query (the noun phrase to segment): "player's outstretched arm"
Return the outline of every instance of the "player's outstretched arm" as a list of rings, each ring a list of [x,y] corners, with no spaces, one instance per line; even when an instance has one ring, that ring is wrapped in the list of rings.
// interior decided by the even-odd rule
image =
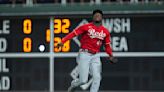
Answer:
[[[58,43],[56,47],[58,48],[63,46],[63,45],[66,41],[71,39],[76,36],[74,32],[72,32],[70,33],[64,37],[60,43]]]
[[[84,26],[84,25],[77,28],[73,31],[64,37],[61,42],[57,44],[57,46],[58,48],[62,46],[63,46],[64,43],[69,40],[76,36],[80,35],[80,34],[84,33],[85,29],[84,31]]]
[[[105,41],[105,50],[108,55],[109,55],[109,59],[110,63],[113,63],[111,64],[116,63],[119,61],[117,59],[113,57],[112,49],[110,45],[110,34],[106,36]]]
[[[118,59],[114,57],[113,58],[112,50],[110,46],[110,44],[106,44],[105,49],[106,47],[106,51],[109,56],[109,60],[111,64],[117,63],[118,61]]]

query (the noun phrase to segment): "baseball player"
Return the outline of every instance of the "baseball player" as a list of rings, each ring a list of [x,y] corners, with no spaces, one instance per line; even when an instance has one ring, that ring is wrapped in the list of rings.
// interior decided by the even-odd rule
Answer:
[[[93,79],[93,81],[91,85],[90,92],[98,92],[100,84],[101,78],[101,64],[100,57],[98,54],[99,51],[102,44],[105,46],[105,50],[109,56],[109,59],[110,61],[114,61],[115,60],[112,54],[112,50],[110,46],[110,34],[108,30],[102,25],[103,12],[102,11],[97,9],[98,10],[94,10],[92,15],[93,19],[93,21],[87,24],[85,24],[77,28],[67,35],[62,39],[61,43],[58,44],[57,47],[63,46],[63,45],[66,41],[71,39],[76,36],[81,35],[81,40],[80,38],[81,45],[77,59],[79,75],[79,80],[76,81],[72,81],[71,86],[68,88],[68,92],[73,92],[75,88],[88,82],[88,80],[89,72],[91,71]]]

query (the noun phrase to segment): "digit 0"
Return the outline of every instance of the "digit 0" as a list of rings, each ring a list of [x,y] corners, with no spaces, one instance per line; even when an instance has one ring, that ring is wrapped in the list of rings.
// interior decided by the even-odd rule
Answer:
[[[31,19],[25,19],[23,22],[23,32],[26,34],[31,34],[32,30],[32,23]]]
[[[31,52],[32,46],[32,42],[31,38],[24,38],[23,43],[23,51],[26,52]]]

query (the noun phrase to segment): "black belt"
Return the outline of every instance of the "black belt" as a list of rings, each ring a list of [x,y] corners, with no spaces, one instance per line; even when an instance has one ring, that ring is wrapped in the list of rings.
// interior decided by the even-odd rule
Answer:
[[[80,51],[85,52],[91,53],[92,54],[96,54],[97,52],[86,49],[80,49]]]

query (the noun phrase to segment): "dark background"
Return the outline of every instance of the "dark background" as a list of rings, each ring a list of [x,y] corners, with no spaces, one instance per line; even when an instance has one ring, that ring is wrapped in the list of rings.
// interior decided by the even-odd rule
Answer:
[[[164,90],[164,66],[163,68],[164,62],[164,57],[117,57],[120,61],[116,64],[112,65],[103,58],[102,59],[103,67],[101,87],[99,88],[102,90]],[[163,14],[151,15],[142,14],[137,16],[129,15],[105,15],[105,18],[130,18],[131,22],[131,32],[126,34],[119,34],[111,33],[112,36],[124,35],[128,40],[129,52],[164,52],[164,41],[163,43],[164,35],[163,37],[164,31],[164,18]],[[49,59],[45,59],[41,58],[29,58],[31,59],[23,58],[15,58],[7,59],[7,65],[11,71],[7,74],[0,74],[3,75],[9,75],[11,78],[11,86],[12,84],[11,90],[49,90]],[[38,45],[45,43],[46,47],[46,52],[50,51],[48,50],[50,44],[45,42],[45,31],[49,26],[49,18],[36,18],[30,17],[33,21],[33,28],[35,31],[30,35],[24,35],[21,30],[22,30],[22,21],[25,17],[18,18],[10,17],[11,21],[10,27],[11,33],[10,35],[0,35],[0,37],[5,37],[8,41],[8,46],[7,52],[22,52],[22,41],[24,37],[28,36],[32,38],[34,42],[32,52],[38,52]],[[55,69],[54,68],[55,74],[54,76],[55,80],[55,90],[66,90],[70,84],[72,79],[69,75],[71,71],[76,65],[75,58],[65,58],[67,57],[59,58],[55,57],[54,61]],[[76,17],[70,16],[62,18],[70,18],[71,24],[70,30],[74,29],[82,19],[83,16]],[[72,40],[71,43],[71,52],[77,52],[79,48]],[[56,36],[64,37],[67,34],[61,34]],[[86,17],[87,20],[90,20],[90,17]],[[0,17],[0,21],[3,19]],[[3,18],[4,20],[8,18]]]

